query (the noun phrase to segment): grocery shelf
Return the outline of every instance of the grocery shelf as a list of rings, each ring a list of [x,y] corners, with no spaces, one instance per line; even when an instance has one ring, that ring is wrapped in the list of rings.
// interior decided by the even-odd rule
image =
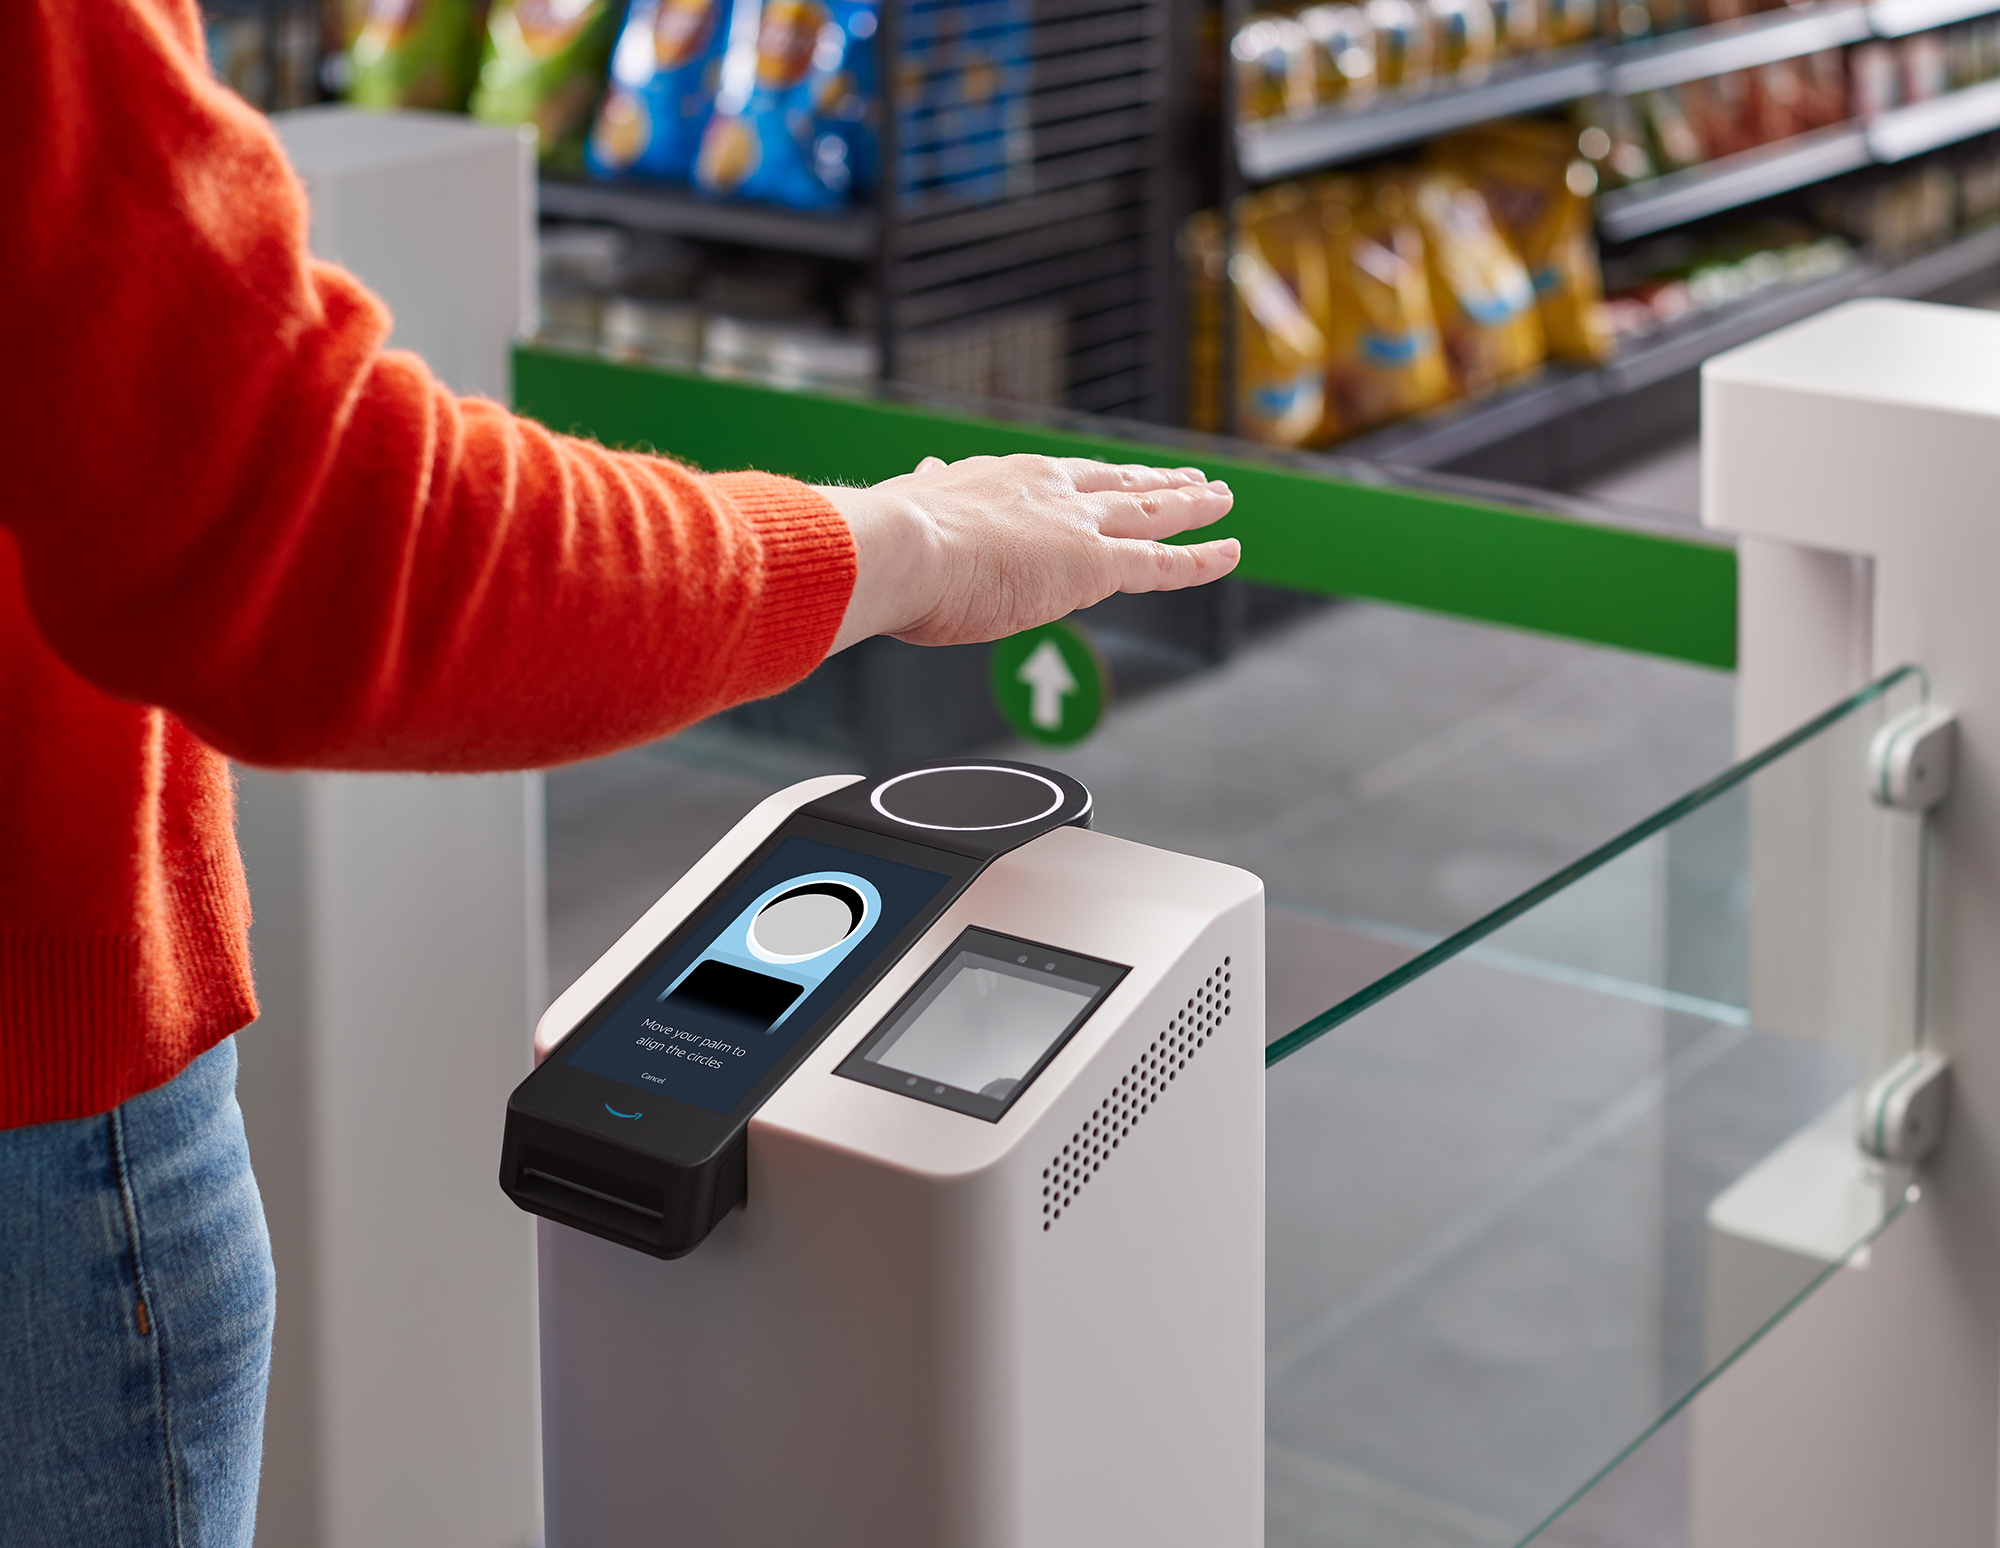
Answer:
[[[1918,298],[1934,294],[2000,266],[2000,226],[1991,226],[1932,252],[1899,265],[1875,272],[1861,288],[1861,295]]]
[[[1890,164],[2000,129],[2000,79],[1955,91],[1932,100],[1882,112],[1864,122],[1835,125],[1608,192],[1597,200],[1599,231],[1614,241],[1640,237],[1815,183],[1872,164]]]
[[[1862,168],[1872,161],[1868,132],[1858,125],[1842,124],[1800,135],[1606,193],[1598,198],[1597,213],[1600,230],[1612,240],[1625,240],[1653,233]]]
[[[1552,422],[1602,399],[1604,392],[1599,371],[1550,366],[1529,379],[1482,396],[1388,426],[1338,444],[1330,450],[1341,459],[1401,468],[1429,469],[1443,467],[1495,443]]]
[[[589,181],[545,176],[540,180],[539,205],[542,214],[574,219],[607,221],[634,229],[669,233],[822,257],[859,260],[871,257],[878,245],[879,224],[873,213],[848,211],[827,215],[812,215],[770,206],[705,200],[678,188],[635,180]]]
[[[1237,154],[1244,177],[1255,184],[1418,143],[1483,122],[1557,105],[1602,90],[1604,71],[1600,50],[1584,47],[1497,68],[1475,84],[1453,83],[1381,93],[1349,107],[1329,109],[1307,118],[1263,120],[1237,126]]]
[[[1874,267],[1858,261],[1839,272],[1803,283],[1775,286],[1712,313],[1669,326],[1625,349],[1599,373],[1605,396],[1614,397],[1633,392],[1697,368],[1705,360],[1854,297],[1865,278],[1878,272]]]
[[[1999,8],[1993,0],[1874,0],[1868,7],[1874,36],[1887,39],[1899,37],[1992,14]]]
[[[1821,0],[1815,3],[1669,35],[1655,41],[1625,45],[1614,52],[1609,70],[1609,89],[1622,95],[1654,90],[1741,69],[1750,68],[1861,41],[1873,35],[1869,9],[1851,0]]]
[[[1841,47],[1872,38],[1891,38],[2000,12],[2000,0],[1809,0],[1802,5],[1614,47],[1591,44],[1497,67],[1475,82],[1452,81],[1382,93],[1307,117],[1265,120],[1238,125],[1235,136],[1238,163],[1246,182],[1263,183],[1415,145],[1460,129],[1606,92],[1630,95]],[[1664,177],[1605,201],[1645,212],[1646,225],[1632,225],[1616,235],[1639,235],[1858,167],[1870,160],[1892,161],[2000,127],[2000,99],[1977,87],[1882,116],[1877,148],[1857,155],[1850,125],[1814,132],[1719,163]]]
[[[1949,93],[1934,99],[1882,112],[1869,121],[1867,136],[1870,154],[1875,161],[1892,163],[2000,128],[2000,79]]]
[[[2000,129],[2000,80],[1880,114],[1864,125],[1836,125],[1605,193],[1597,200],[1598,226],[1613,241],[1643,236],[1877,163],[1891,163]],[[1245,125],[1237,135],[1245,177],[1260,183],[1413,144],[1481,122],[1571,100],[1601,88],[1605,66],[1587,53],[1474,86],[1435,91],[1302,119]],[[869,211],[816,216],[762,205],[708,201],[676,188],[633,181],[599,182],[543,177],[540,195],[542,213],[818,256],[862,260],[875,252],[878,222]],[[1628,48],[1608,69],[1619,90],[1638,91],[1814,50],[1868,35],[1865,10],[1846,5],[1802,16],[1780,15],[1740,36],[1713,38],[1691,34],[1650,46],[1638,57]],[[1773,51],[1746,58],[1722,50],[1752,44]],[[1024,218],[1007,208],[998,213],[1010,227]]]
[[[1673,325],[1623,351],[1614,361],[1599,369],[1554,368],[1490,395],[1340,443],[1331,453],[1343,459],[1410,469],[1439,469],[1585,408],[1604,406],[1697,368],[1706,359],[1845,301],[1868,296],[1924,297],[2000,267],[2000,225],[1973,233],[1923,256],[1892,266],[1860,261],[1838,274],[1753,295],[1738,304]]]

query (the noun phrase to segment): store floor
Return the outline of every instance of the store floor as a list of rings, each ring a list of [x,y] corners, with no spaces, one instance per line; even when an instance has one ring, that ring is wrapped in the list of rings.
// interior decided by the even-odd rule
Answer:
[[[1682,525],[1697,526],[1699,505],[1699,442],[1691,439],[1650,454],[1628,466],[1594,480],[1576,492],[1585,498],[1601,500]]]
[[[1121,707],[1090,742],[1055,756],[1012,745],[992,751],[1060,764],[1094,789],[1102,830],[1243,865],[1265,877],[1271,901],[1270,1030],[1274,1036],[1321,1010],[1433,938],[1468,922],[1723,767],[1731,757],[1732,681],[1726,674],[1386,607],[1343,602],[1262,638],[1221,667]],[[1637,1050],[1663,1046],[1659,1028],[1625,1027],[1586,1102],[1626,1116],[1602,1132],[1611,1164],[1595,1172],[1544,1164],[1567,1144],[1565,1120],[1454,1075],[1442,1050],[1428,1072],[1415,1037],[1388,1060],[1366,1040],[1327,1039],[1273,1075],[1273,1163],[1341,1178],[1339,1187],[1273,1186],[1270,1275],[1295,1303],[1284,1350],[1274,1324],[1270,1547],[1465,1548],[1516,1541],[1538,1477],[1554,1476],[1597,1443],[1589,1427],[1520,1424],[1480,1462],[1481,1438],[1457,1424],[1426,1438],[1426,1405],[1393,1404],[1394,1446],[1326,1412],[1325,1383],[1400,1381],[1427,1392],[1463,1379],[1464,1350],[1519,1348],[1523,1309],[1462,1294],[1381,1299],[1383,1285],[1478,1286],[1498,1244],[1551,1254],[1603,1254],[1603,1229],[1631,1175],[1614,1161],[1660,1114],[1632,1095],[1659,1073]],[[758,797],[830,764],[818,754],[700,727],[668,744],[551,774],[548,785],[552,976],[559,987],[578,973]],[[1665,1479],[1641,1479],[1591,1543],[1662,1548],[1680,1533],[1673,1456]],[[1605,492],[1627,506],[1687,517],[1685,468],[1668,456]],[[1532,1091],[1570,1053],[1523,1022],[1507,1040],[1514,1092]],[[1584,1336],[1558,1298],[1528,1312],[1534,1337],[1590,1364]],[[1598,1311],[1633,1323],[1610,1336],[1625,1349],[1657,1341],[1658,1297]],[[1467,1186],[1444,1187],[1425,1155],[1465,1157],[1477,1145],[1492,1149]],[[1578,1175],[1600,1177],[1613,1193],[1575,1212],[1562,1206]],[[1390,1370],[1368,1356],[1394,1349],[1403,1363]],[[1523,1193],[1512,1180],[1531,1174],[1548,1181]]]

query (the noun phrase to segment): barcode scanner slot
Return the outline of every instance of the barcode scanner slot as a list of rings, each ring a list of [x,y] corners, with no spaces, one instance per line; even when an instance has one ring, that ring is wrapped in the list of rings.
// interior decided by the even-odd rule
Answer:
[[[510,1191],[542,1215],[650,1251],[659,1240],[665,1223],[664,1198],[660,1190],[584,1162],[533,1146],[522,1158]]]
[[[624,1211],[628,1211],[655,1221],[664,1219],[663,1211],[649,1208],[535,1168],[523,1168],[523,1178],[578,1194]]]

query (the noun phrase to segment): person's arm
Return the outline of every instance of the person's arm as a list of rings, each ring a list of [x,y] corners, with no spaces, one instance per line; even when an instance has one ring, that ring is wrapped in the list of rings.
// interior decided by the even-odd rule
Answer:
[[[883,629],[922,639],[962,638],[1034,612],[1053,617],[1129,581],[1220,572],[1227,550],[1182,558],[1139,540],[1220,515],[1226,496],[1183,493],[1148,513],[1141,494],[1088,494],[1049,517],[1054,463],[1016,458],[929,469],[868,491],[818,492],[756,473],[704,477],[660,458],[607,452],[444,389],[413,356],[383,350],[387,315],[351,276],[307,257],[304,198],[265,122],[208,77],[193,0],[29,0],[0,63],[0,204],[15,214],[0,230],[8,363],[0,403],[9,485],[0,518],[18,546],[27,598],[41,633],[73,669],[114,695],[168,707],[213,745],[253,763],[472,770],[563,761],[640,741],[800,678],[832,646]]]
[[[192,0],[28,0],[0,53],[0,207],[0,305],[8,358],[0,402],[7,485],[0,516],[19,551],[23,590],[40,634],[71,668],[114,696],[167,707],[212,745],[252,763],[473,770],[559,761],[629,744],[797,679],[823,655],[849,602],[855,550],[840,513],[805,485],[756,473],[706,478],[661,459],[612,453],[447,391],[414,356],[382,349],[390,319],[354,278],[307,255],[305,198],[266,121],[210,78]]]

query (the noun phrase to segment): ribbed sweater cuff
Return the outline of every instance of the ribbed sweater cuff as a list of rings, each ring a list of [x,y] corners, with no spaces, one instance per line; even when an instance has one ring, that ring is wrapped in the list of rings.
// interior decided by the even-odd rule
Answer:
[[[708,486],[742,515],[757,534],[761,552],[761,582],[755,616],[742,633],[740,697],[757,697],[776,692],[805,676],[824,658],[844,616],[858,572],[852,532],[836,508],[814,488],[794,480],[757,471],[709,475]]]

